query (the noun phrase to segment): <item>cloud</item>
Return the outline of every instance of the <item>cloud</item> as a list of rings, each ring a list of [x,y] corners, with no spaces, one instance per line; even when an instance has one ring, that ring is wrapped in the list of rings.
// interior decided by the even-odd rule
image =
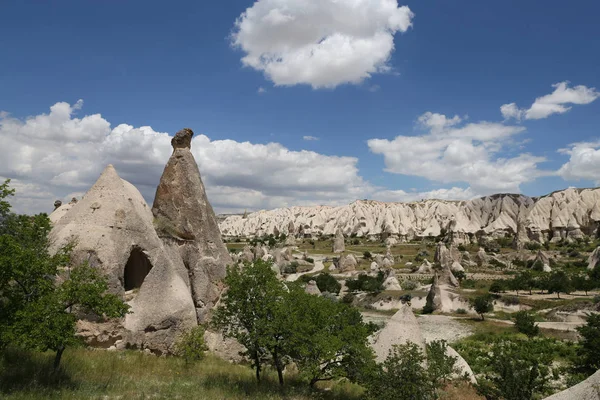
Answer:
[[[259,94],[263,94],[267,92],[267,90],[263,87],[262,86],[258,88],[257,93]]]
[[[589,88],[582,85],[576,86],[571,88],[568,81],[564,81],[551,86],[556,90],[550,94],[537,98],[529,109],[520,109],[515,103],[505,104],[501,106],[501,113],[505,119],[513,118],[517,120],[525,119],[530,120],[544,119],[554,114],[561,114],[565,113],[571,109],[568,104],[582,105],[591,103],[600,97],[600,93],[594,88]]]
[[[411,27],[414,15],[407,6],[399,6],[396,0],[258,0],[236,20],[232,36],[232,44],[244,52],[242,64],[263,72],[275,85],[286,86],[306,84],[316,88],[332,88],[345,83],[357,84],[377,73],[389,72],[391,68],[388,63],[394,48],[394,35],[398,32],[405,32]]]
[[[308,141],[318,141],[319,139],[319,138],[314,136],[306,135],[307,136],[303,136],[303,140]]]
[[[600,185],[600,141],[596,142],[583,142],[570,144],[568,148],[560,149],[559,153],[570,155],[569,161],[561,166],[557,174],[566,180],[588,180],[593,181],[596,185]]]
[[[418,119],[419,124],[429,131],[419,136],[397,136],[394,140],[380,139],[372,139],[367,142],[372,153],[383,155],[387,171],[392,173],[422,177],[435,182],[448,183],[464,182],[468,184],[473,194],[483,195],[499,192],[519,192],[521,184],[532,180],[543,173],[537,169],[537,165],[546,159],[525,153],[512,157],[502,157],[498,153],[512,143],[513,136],[523,132],[525,128],[484,121],[460,126],[461,118],[457,116],[450,118],[443,115],[427,112]]]
[[[73,105],[62,102],[52,106],[49,113],[22,119],[13,118],[7,113],[0,114],[0,147],[4,151],[0,161],[0,177],[12,178],[17,191],[17,198],[13,203],[18,212],[32,212],[51,211],[55,199],[67,200],[86,191],[93,184],[107,164],[113,164],[121,176],[138,187],[147,200],[151,202],[165,164],[171,154],[170,136],[166,133],[158,132],[147,126],[137,127],[125,124],[114,127],[98,113],[79,118],[75,115],[84,104],[80,101]],[[293,204],[344,204],[365,196],[374,189],[358,175],[357,158],[325,155],[310,151],[292,151],[277,143],[259,144],[229,140],[212,140],[203,134],[196,134],[193,140],[192,149],[207,187],[208,196],[216,210],[242,210],[248,207],[257,208],[280,207]]]

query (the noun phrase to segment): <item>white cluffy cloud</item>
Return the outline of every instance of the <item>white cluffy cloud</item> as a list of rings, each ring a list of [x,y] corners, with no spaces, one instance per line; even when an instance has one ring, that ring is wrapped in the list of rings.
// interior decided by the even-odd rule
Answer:
[[[155,189],[172,150],[168,133],[155,132],[151,127],[134,127],[125,123],[114,127],[99,114],[88,115],[78,119],[75,115],[84,103],[80,100],[74,105],[62,102],[54,104],[48,113],[22,119],[13,118],[6,112],[0,114],[0,146],[3,154],[0,160],[0,179],[13,178],[12,184],[17,190],[17,198],[13,203],[18,212],[33,212],[50,211],[55,199],[67,200],[74,196],[80,196],[93,184],[107,164],[113,164],[121,177],[136,185],[149,202],[153,199]],[[217,211],[279,207],[294,204],[343,204],[365,196],[372,188],[358,175],[357,158],[325,155],[310,151],[291,151],[277,143],[259,144],[229,140],[212,140],[200,134],[194,137],[192,148],[207,187],[208,196]]]
[[[394,140],[380,139],[370,139],[367,144],[374,154],[383,154],[387,172],[422,177],[436,182],[447,183],[464,182],[470,186],[465,193],[459,193],[455,190],[453,194],[463,198],[500,192],[520,192],[519,186],[536,178],[541,173],[537,168],[537,164],[544,161],[544,158],[525,153],[512,157],[501,157],[498,153],[514,142],[512,137],[526,130],[522,127],[506,125],[501,123],[485,122],[463,124],[460,117],[449,118],[443,115],[427,112],[418,119],[419,124],[428,130],[425,134],[418,136],[397,136]]]
[[[568,148],[560,149],[559,153],[570,155],[569,161],[559,169],[558,173],[564,180],[586,180],[593,181],[596,185],[600,185],[600,141],[595,142],[582,142],[570,144]]]
[[[389,71],[388,62],[394,49],[394,35],[398,32],[405,32],[411,27],[414,15],[407,6],[399,6],[397,0],[258,0],[237,19],[232,36],[232,44],[244,51],[243,64],[265,73],[266,77],[277,85],[288,86],[306,83],[314,88],[332,88],[345,83],[359,83],[374,74]]]
[[[505,119],[509,119],[513,118],[517,120],[525,119],[530,120],[544,119],[553,114],[564,114],[572,108],[568,104],[582,105],[591,103],[600,97],[600,93],[595,88],[591,88],[581,85],[573,87],[569,87],[569,82],[565,81],[552,85],[555,90],[550,94],[537,98],[529,109],[521,109],[515,103],[505,104],[501,106],[501,113]]]

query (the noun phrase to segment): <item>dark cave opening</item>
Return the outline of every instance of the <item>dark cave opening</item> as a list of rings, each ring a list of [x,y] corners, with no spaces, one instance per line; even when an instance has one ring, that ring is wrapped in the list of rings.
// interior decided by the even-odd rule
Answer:
[[[138,288],[140,288],[145,278],[152,268],[152,264],[144,252],[140,248],[134,247],[131,252],[130,256],[125,266],[124,273],[124,287],[126,291]]]

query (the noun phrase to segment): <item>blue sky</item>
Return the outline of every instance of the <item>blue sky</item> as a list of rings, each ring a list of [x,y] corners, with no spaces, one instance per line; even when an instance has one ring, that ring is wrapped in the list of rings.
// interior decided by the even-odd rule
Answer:
[[[189,126],[199,135],[193,147],[212,202],[219,211],[276,207],[297,204],[338,204],[366,197],[389,201],[407,201],[425,197],[462,198],[507,191],[539,195],[570,186],[596,186],[600,180],[600,102],[595,88],[600,87],[600,38],[597,22],[600,3],[589,0],[566,3],[552,0],[490,2],[433,0],[398,3],[394,0],[333,1],[329,0],[191,1],[3,1],[0,14],[0,111],[0,144],[12,154],[0,163],[0,176],[14,179],[25,211],[47,211],[54,199],[83,194],[107,162],[113,162],[122,176],[138,186],[149,202],[169,151],[166,135]],[[541,114],[527,111],[537,99],[553,93],[560,82],[568,82],[547,103]],[[503,116],[500,106],[515,103],[513,115]],[[50,113],[50,107],[58,103],[62,112]],[[114,131],[122,123],[131,128]],[[135,153],[135,140],[143,142]]]

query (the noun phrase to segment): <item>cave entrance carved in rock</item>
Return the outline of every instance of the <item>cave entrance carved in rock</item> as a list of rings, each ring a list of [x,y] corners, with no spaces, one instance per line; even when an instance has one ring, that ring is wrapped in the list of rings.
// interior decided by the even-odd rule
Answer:
[[[152,264],[144,252],[140,248],[134,247],[125,266],[124,273],[124,289],[127,291],[140,288],[145,278],[152,268]]]

